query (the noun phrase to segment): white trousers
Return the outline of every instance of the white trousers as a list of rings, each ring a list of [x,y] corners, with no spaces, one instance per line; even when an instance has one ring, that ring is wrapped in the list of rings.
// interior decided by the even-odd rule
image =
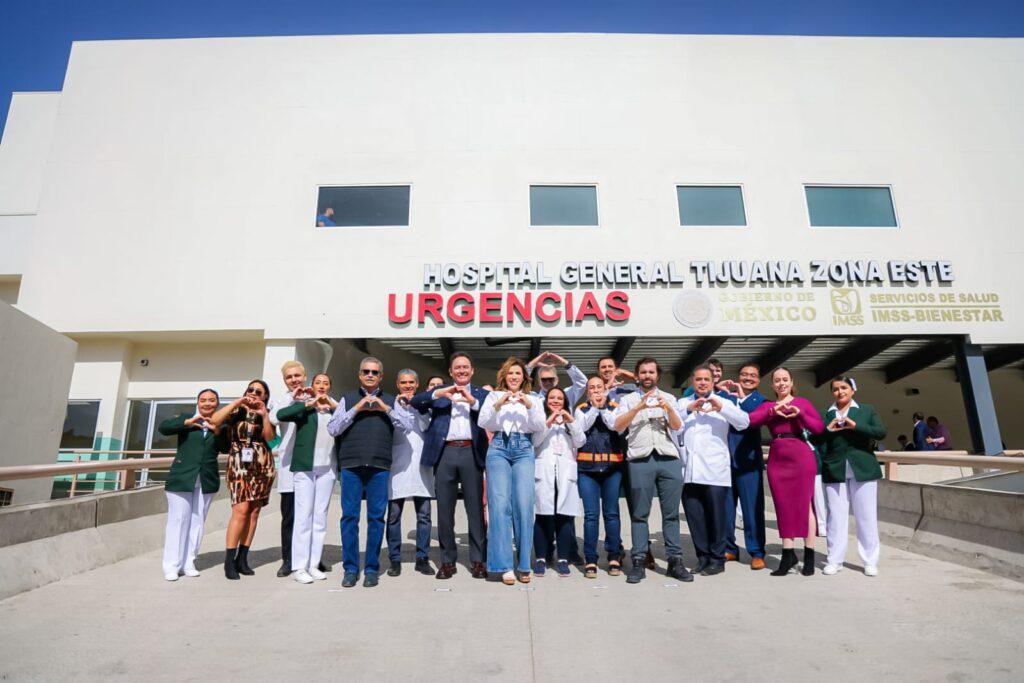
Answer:
[[[826,499],[824,494],[822,477],[819,473],[815,478],[813,501],[812,500],[817,526],[817,533],[818,537],[827,535],[827,527],[826,523],[827,513]]]
[[[826,493],[828,509],[828,526],[827,535],[828,563],[840,565],[844,562],[848,543],[848,524],[850,503],[852,503],[856,526],[858,553],[865,566],[878,566],[880,547],[877,519],[877,481],[858,482],[851,476],[844,483],[826,483]]]
[[[168,511],[162,564],[164,573],[178,573],[187,566],[193,566],[203,536],[205,519],[214,494],[204,494],[201,489],[201,483],[197,480],[195,489],[191,492],[175,492],[165,491],[168,504]]]
[[[320,564],[326,533],[326,521],[328,509],[337,474],[331,465],[316,467],[310,472],[293,472],[294,506],[294,520],[292,542],[291,568],[295,571],[308,571],[315,568]]]

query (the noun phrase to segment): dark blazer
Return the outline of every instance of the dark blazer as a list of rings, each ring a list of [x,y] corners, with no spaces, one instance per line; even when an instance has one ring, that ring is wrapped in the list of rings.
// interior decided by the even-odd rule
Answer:
[[[929,451],[934,450],[934,446],[926,441],[926,437],[930,436],[926,422],[923,419],[913,426],[913,443],[916,449],[920,451]]]
[[[318,413],[313,407],[307,407],[303,401],[295,401],[290,405],[278,410],[277,419],[282,422],[290,422],[295,423],[296,427],[291,463],[289,467],[291,472],[312,472],[319,424]]]
[[[207,430],[205,434],[201,428],[185,425],[185,421],[193,416],[193,413],[184,413],[161,422],[158,429],[160,433],[166,436],[176,435],[178,440],[177,451],[165,483],[165,490],[173,492],[191,492],[195,489],[197,478],[201,481],[201,489],[204,494],[217,493],[220,485],[217,457],[219,450],[227,450],[227,441],[224,437],[228,431],[227,426],[221,427],[220,434],[216,435],[212,430]]]
[[[826,430],[814,437],[822,462],[822,481],[828,483],[840,483],[846,480],[846,464],[848,461],[856,480],[860,482],[876,480],[882,478],[882,469],[874,454],[874,442],[883,439],[886,435],[886,430],[876,411],[869,404],[860,404],[848,411],[847,417],[856,423],[854,430],[843,430],[832,432]],[[822,415],[826,426],[836,417],[836,411],[830,408]]]
[[[451,418],[452,402],[446,398],[434,399],[433,393],[452,385],[445,386],[416,394],[410,402],[411,406],[422,414],[431,413],[431,422],[424,435],[424,444],[420,462],[421,466],[434,467],[439,463],[444,450]],[[477,402],[470,409],[470,418],[474,459],[480,469],[484,469],[489,442],[485,430],[478,426],[479,411],[490,392],[470,384],[470,390]]]
[[[751,471],[764,469],[764,461],[761,437],[761,428],[752,426],[738,431],[730,427],[728,437],[728,442],[732,463],[732,468],[739,472]],[[745,412],[749,414],[768,399],[755,389],[744,402],[737,401],[738,406]]]

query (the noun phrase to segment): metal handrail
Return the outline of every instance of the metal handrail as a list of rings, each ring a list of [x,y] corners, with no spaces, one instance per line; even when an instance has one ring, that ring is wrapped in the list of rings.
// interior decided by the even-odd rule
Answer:
[[[10,466],[0,467],[0,481],[48,477],[112,471],[133,471],[143,469],[168,470],[174,461],[174,456],[143,458],[125,458],[114,460],[82,461],[60,463]],[[879,461],[887,466],[905,464],[933,465],[1016,471],[1024,471],[1024,451],[1013,450],[1001,456],[974,455],[964,451],[879,451],[875,454]],[[93,451],[76,449],[76,454],[110,454],[133,455],[175,453],[170,449],[135,451]],[[218,462],[221,466],[226,464],[228,455],[219,455]]]
[[[72,490],[79,475],[97,472],[118,472],[117,488],[123,490],[135,487],[135,471],[144,469],[157,470],[169,469],[175,460],[173,456],[141,458],[134,457],[111,460],[81,461],[9,466],[0,467],[0,481],[40,478],[46,478],[65,475],[73,475]],[[129,450],[113,450],[63,449],[58,452],[80,455],[118,455],[175,454],[175,449]],[[218,460],[218,468],[226,465],[228,455],[219,455]]]

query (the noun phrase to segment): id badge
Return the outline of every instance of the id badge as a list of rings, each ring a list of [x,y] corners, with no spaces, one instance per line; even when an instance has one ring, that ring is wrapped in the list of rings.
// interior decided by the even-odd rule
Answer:
[[[252,463],[254,456],[254,449],[250,448],[243,448],[241,451],[241,462],[246,463]]]

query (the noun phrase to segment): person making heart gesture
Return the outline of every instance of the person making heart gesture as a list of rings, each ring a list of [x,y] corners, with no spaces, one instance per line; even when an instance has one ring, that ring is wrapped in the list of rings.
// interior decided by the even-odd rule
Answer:
[[[575,517],[582,512],[577,484],[577,450],[585,441],[584,433],[567,408],[565,392],[556,386],[547,392],[544,407],[547,417],[543,428],[533,434],[532,439],[536,454],[535,481],[535,511],[534,544],[536,559],[534,570],[539,577],[546,572],[546,558],[557,548],[557,572],[560,577],[570,576],[569,563],[573,548],[572,539],[575,535]]]
[[[380,550],[384,539],[388,502],[388,481],[393,458],[394,433],[396,429],[406,433],[413,429],[413,414],[396,403],[394,395],[382,391],[383,362],[369,355],[360,362],[358,375],[359,389],[341,396],[327,427],[328,434],[337,438],[337,458],[341,482],[343,573],[342,588],[353,587],[358,580],[360,567],[359,526],[363,497],[366,501],[367,519],[363,587],[378,586],[380,569]]]
[[[785,575],[798,563],[795,548],[795,538],[804,538],[803,575],[814,574],[815,542],[818,526],[812,503],[817,472],[816,456],[804,437],[804,430],[813,435],[821,433],[824,427],[821,417],[809,401],[796,395],[792,375],[787,368],[781,367],[772,372],[771,381],[776,397],[775,401],[762,403],[750,415],[750,426],[767,426],[773,437],[769,451],[768,478],[776,511],[779,535],[782,539],[783,555],[779,568],[771,574],[775,576]]]
[[[204,389],[198,394],[195,414],[184,413],[164,421],[159,426],[160,434],[177,437],[177,450],[165,484],[168,511],[163,558],[163,570],[166,581],[176,581],[180,574],[191,577],[199,576],[195,561],[203,535],[205,519],[214,494],[218,491],[220,482],[218,470],[219,430],[211,419],[219,404],[219,395],[212,389]]]
[[[212,423],[227,428],[230,445],[227,469],[225,478],[231,494],[231,517],[227,526],[224,568],[226,578],[236,580],[242,575],[255,574],[247,562],[248,553],[257,525],[260,511],[269,501],[270,492],[275,476],[275,464],[268,443],[277,435],[266,404],[270,397],[268,385],[261,379],[254,379],[249,383],[243,396],[221,408],[212,416]]]
[[[545,428],[545,420],[541,400],[530,394],[531,385],[526,365],[520,358],[508,358],[498,371],[496,389],[487,396],[480,410],[479,426],[494,433],[486,454],[487,494],[489,521],[487,532],[487,572],[501,575],[504,583],[511,586],[518,578],[523,584],[530,581],[530,551],[533,546],[535,487],[535,454],[530,435]],[[518,558],[513,554],[513,533],[516,540]]]

